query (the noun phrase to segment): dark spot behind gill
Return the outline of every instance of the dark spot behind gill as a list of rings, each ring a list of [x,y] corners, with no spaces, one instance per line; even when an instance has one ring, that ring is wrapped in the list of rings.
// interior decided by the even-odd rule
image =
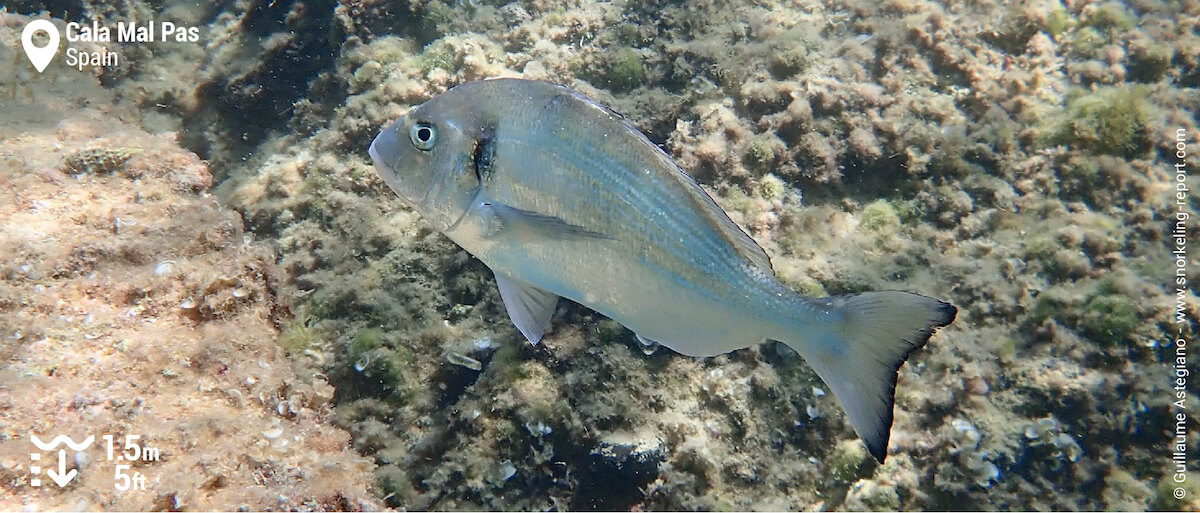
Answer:
[[[491,126],[486,126],[481,130],[479,138],[476,142],[473,154],[473,158],[476,176],[481,183],[485,181],[490,175],[495,152],[495,129]]]

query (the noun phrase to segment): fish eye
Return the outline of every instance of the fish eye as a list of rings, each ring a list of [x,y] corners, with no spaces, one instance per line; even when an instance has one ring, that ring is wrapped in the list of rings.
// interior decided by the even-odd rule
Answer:
[[[425,122],[419,122],[410,127],[410,139],[414,146],[421,150],[426,151],[431,150],[436,141],[437,134],[436,129],[432,124]]]

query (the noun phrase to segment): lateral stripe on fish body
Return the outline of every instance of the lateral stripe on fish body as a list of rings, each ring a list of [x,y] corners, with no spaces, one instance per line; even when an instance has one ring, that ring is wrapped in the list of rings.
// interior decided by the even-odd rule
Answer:
[[[737,258],[727,251],[731,246],[724,240],[715,240],[720,232],[714,232],[701,216],[684,217],[667,215],[667,212],[692,210],[689,191],[670,188],[681,178],[698,189],[687,175],[652,172],[663,165],[675,166],[668,157],[633,127],[607,109],[587,104],[573,92],[564,92],[551,101],[556,111],[543,110],[540,120],[542,130],[551,135],[551,141],[537,142],[522,138],[520,133],[512,135],[517,145],[523,144],[531,151],[541,151],[556,157],[561,171],[571,173],[573,179],[591,181],[595,185],[595,191],[614,190],[616,194],[604,198],[610,202],[603,211],[610,211],[618,207],[610,197],[623,198],[631,213],[644,214],[627,216],[621,221],[638,233],[658,232],[662,237],[652,242],[667,248],[676,247],[676,242],[667,234],[684,234],[692,243],[699,243],[714,253],[704,255],[699,261],[732,263]],[[606,151],[596,143],[623,135],[636,137],[641,146],[653,150],[651,158],[637,152]],[[587,130],[592,124],[571,123],[569,117],[554,115],[571,107],[577,107],[567,112],[592,114],[598,121],[610,121],[602,138],[589,137]],[[649,187],[637,187],[638,182],[648,182]],[[661,191],[674,192],[676,194],[653,194]],[[653,216],[647,220],[645,213]],[[704,199],[712,202],[705,194]]]
[[[529,341],[536,344],[547,330],[559,297],[566,297],[618,321],[635,332],[640,340],[653,340],[686,355],[707,356],[747,347],[767,339],[783,342],[798,351],[832,390],[872,455],[882,462],[887,452],[898,369],[912,352],[923,346],[935,330],[952,322],[957,310],[947,303],[908,292],[882,291],[821,298],[802,297],[776,280],[767,254],[720,209],[712,199],[659,148],[619,115],[570,89],[548,83],[515,79],[500,79],[462,84],[415,108],[380,132],[368,149],[378,171],[391,188],[426,220],[492,269],[511,320]]]

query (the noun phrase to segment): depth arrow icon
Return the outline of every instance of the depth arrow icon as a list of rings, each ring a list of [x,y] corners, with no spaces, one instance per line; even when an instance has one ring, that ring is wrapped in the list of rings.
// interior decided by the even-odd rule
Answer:
[[[68,473],[66,467],[65,455],[65,450],[61,449],[58,452],[58,469],[57,473],[54,469],[47,470],[47,474],[60,488],[63,487],[71,481],[78,473],[76,469],[71,469]]]

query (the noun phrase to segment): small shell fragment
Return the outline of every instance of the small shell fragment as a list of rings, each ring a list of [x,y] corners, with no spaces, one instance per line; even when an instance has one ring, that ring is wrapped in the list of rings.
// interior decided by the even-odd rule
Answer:
[[[366,354],[362,354],[359,359],[355,362],[354,367],[356,371],[361,372],[369,366],[370,362],[370,357]]]
[[[550,426],[539,420],[537,423],[527,422],[525,424],[526,429],[533,435],[539,438],[551,434],[553,430]]]
[[[508,460],[504,460],[500,465],[498,471],[498,476],[501,481],[507,481],[515,475],[516,471],[516,467]]]
[[[660,345],[656,342],[638,335],[635,336],[642,347],[642,351],[644,355],[649,356],[653,355],[657,350]]]
[[[482,369],[482,363],[475,359],[457,352],[452,352],[447,355],[447,359],[450,363],[467,368],[472,370],[479,371]]]
[[[169,273],[173,271],[177,266],[177,262],[173,260],[165,260],[160,262],[155,266],[154,273],[157,276],[161,276]]]

